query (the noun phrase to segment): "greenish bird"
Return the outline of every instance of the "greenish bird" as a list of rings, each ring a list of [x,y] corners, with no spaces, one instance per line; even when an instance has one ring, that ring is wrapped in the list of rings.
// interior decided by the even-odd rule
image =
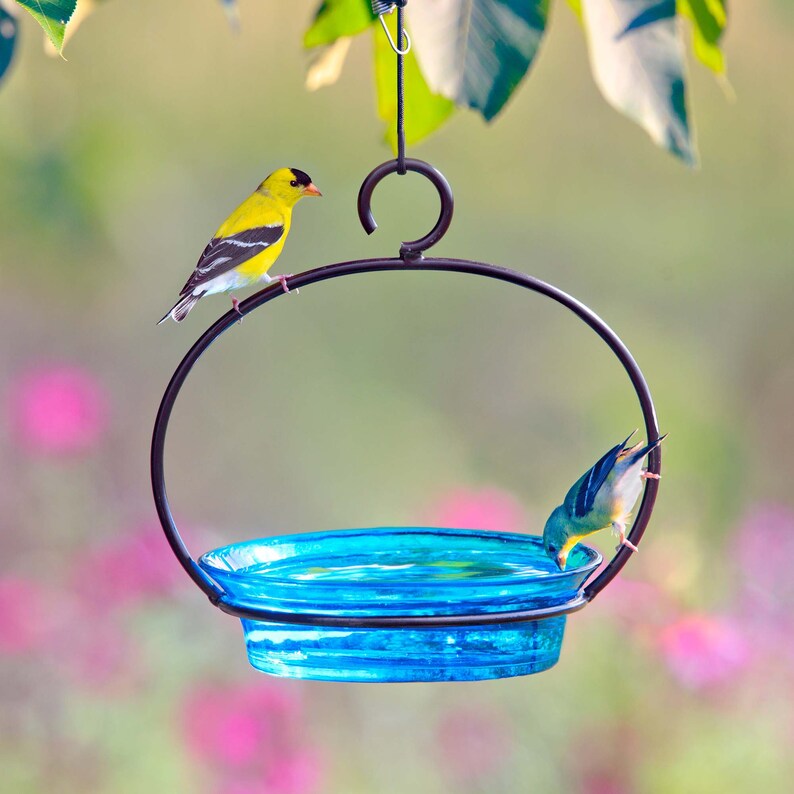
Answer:
[[[543,536],[544,550],[561,570],[565,569],[569,553],[583,538],[602,529],[611,528],[619,536],[619,549],[622,544],[637,552],[637,547],[626,538],[626,526],[631,517],[631,512],[640,494],[644,479],[659,479],[659,475],[649,472],[643,468],[644,458],[667,436],[663,436],[643,447],[641,443],[627,449],[628,442],[636,430],[626,440],[611,449],[572,486],[561,505],[554,509],[544,527]]]

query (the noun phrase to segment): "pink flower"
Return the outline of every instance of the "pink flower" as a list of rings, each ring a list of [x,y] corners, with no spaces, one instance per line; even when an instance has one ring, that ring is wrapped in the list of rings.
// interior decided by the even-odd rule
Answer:
[[[85,452],[97,444],[107,424],[108,408],[105,392],[93,376],[79,367],[61,365],[32,370],[22,376],[10,389],[7,415],[12,434],[24,449],[40,454],[67,455]]]
[[[116,693],[130,689],[141,669],[142,663],[128,632],[116,621],[99,617],[95,614],[88,615],[78,611],[68,633],[65,634],[63,645],[58,655],[57,661],[69,679],[84,688],[105,694]]]
[[[177,580],[181,580],[182,574],[181,569],[170,550],[166,539],[159,525],[144,525],[133,531],[97,545],[89,550],[79,561],[73,575],[75,590],[83,595],[86,602],[96,604],[104,610],[109,606],[118,607],[134,604],[148,598],[164,595],[171,592]]]
[[[218,778],[220,794],[308,794],[319,790],[321,767],[318,754],[303,739],[302,709],[299,701],[286,685],[268,681],[251,684],[221,687],[202,686],[191,693],[185,702],[182,721],[188,749],[199,759],[210,766]]]
[[[779,612],[788,613],[794,603],[794,511],[782,505],[772,503],[754,505],[739,526],[735,543],[735,555],[738,562],[745,589],[754,606],[772,613]]]
[[[636,726],[630,721],[604,719],[600,717],[593,719],[584,715],[569,743],[578,750],[567,760],[578,783],[576,790],[582,794],[628,794],[638,789],[633,783],[634,772],[641,763],[645,751]]]
[[[54,594],[32,581],[16,576],[0,577],[0,655],[16,655],[40,651],[54,644],[53,635],[60,623],[61,608]]]
[[[221,776],[221,781],[215,794],[303,794],[320,791],[321,770],[317,754],[310,752],[299,752],[277,759],[272,768],[256,777],[239,776],[228,772]]]
[[[659,637],[659,644],[664,659],[670,672],[679,683],[688,689],[699,690],[727,683],[733,680],[750,662],[750,648],[747,638],[737,623],[724,618],[707,615],[692,614],[678,619],[664,628]]]
[[[591,775],[582,781],[580,790],[582,794],[629,794],[631,790],[622,783],[614,778],[608,773]]]
[[[496,773],[505,764],[512,752],[509,728],[502,716],[485,710],[461,709],[446,714],[439,724],[437,732],[437,741],[444,765],[450,776],[459,781],[481,781],[485,778]]]
[[[493,487],[474,490],[459,488],[444,493],[434,502],[426,513],[424,520],[428,525],[452,528],[462,528],[514,532],[527,531],[527,517],[524,509],[515,497],[506,491]]]
[[[268,791],[272,791],[276,794],[302,794],[319,791],[322,775],[322,769],[319,756],[315,751],[296,750],[275,760],[267,776]]]
[[[659,626],[669,623],[675,614],[675,607],[665,592],[656,584],[639,580],[629,579],[621,575],[612,581],[599,597],[599,602],[615,620],[641,638],[645,638],[651,632],[655,632]]]

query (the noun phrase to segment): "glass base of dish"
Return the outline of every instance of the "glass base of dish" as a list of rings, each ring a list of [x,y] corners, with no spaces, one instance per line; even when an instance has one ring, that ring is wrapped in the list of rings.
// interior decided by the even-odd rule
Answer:
[[[565,613],[541,619],[499,622],[499,614],[538,609],[544,610],[577,602],[584,582],[602,560],[599,553],[580,544],[571,553],[564,572],[545,554],[541,538],[530,535],[444,528],[388,527],[270,537],[229,546],[205,553],[198,563],[224,591],[224,608],[240,610],[249,660],[256,669],[277,676],[334,681],[382,682],[482,680],[531,674],[547,670],[558,661],[566,620]],[[447,626],[410,624],[410,617],[466,616],[468,620]],[[381,618],[406,623],[384,627],[363,627],[354,623],[363,618]],[[285,622],[276,622],[249,612],[258,609],[284,614]],[[312,625],[313,616],[340,618],[342,624]],[[489,621],[477,624],[480,614]]]
[[[424,682],[485,680],[533,674],[549,669],[558,662],[566,620],[565,615],[537,621],[479,626],[426,628],[365,628],[349,629],[288,625],[247,620],[242,621],[249,661],[254,668],[274,676],[344,682]]]

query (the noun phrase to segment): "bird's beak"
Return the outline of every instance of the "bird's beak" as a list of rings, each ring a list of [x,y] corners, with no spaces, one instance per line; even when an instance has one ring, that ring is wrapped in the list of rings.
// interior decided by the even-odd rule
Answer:
[[[560,554],[554,559],[560,571],[564,571],[566,566],[567,560],[567,555]]]
[[[309,183],[304,190],[304,194],[307,195],[320,197],[322,194],[318,188],[313,183]]]

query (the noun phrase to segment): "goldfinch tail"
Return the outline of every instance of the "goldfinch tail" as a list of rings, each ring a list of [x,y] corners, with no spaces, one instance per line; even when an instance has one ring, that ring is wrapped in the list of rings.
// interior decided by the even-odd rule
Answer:
[[[197,295],[189,294],[182,297],[157,324],[159,325],[165,322],[169,317],[178,323],[184,320],[187,315],[200,299],[202,295]]]

